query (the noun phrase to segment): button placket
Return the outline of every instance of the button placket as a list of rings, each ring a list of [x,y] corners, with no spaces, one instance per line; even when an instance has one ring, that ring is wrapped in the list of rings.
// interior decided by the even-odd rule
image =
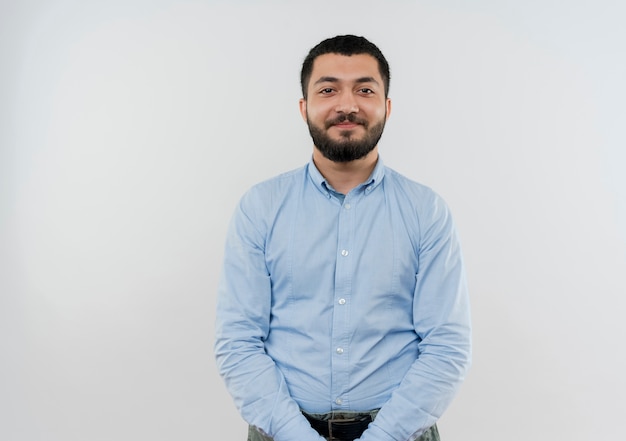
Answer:
[[[337,248],[335,276],[334,305],[332,335],[333,354],[332,359],[331,392],[335,399],[334,405],[339,408],[345,405],[345,393],[349,388],[349,373],[350,369],[349,362],[349,338],[351,326],[349,321],[350,313],[348,302],[351,295],[353,274],[352,261],[353,234],[355,219],[353,195],[347,195],[343,202],[338,216],[337,233]]]

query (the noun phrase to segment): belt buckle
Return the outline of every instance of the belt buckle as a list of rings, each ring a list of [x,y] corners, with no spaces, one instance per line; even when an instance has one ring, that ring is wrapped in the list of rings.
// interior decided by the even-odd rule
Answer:
[[[332,425],[334,423],[340,424],[343,423],[349,423],[357,421],[357,418],[349,418],[347,419],[329,419],[328,422],[328,430],[329,436],[328,441],[347,441],[340,438],[336,438],[333,436]]]

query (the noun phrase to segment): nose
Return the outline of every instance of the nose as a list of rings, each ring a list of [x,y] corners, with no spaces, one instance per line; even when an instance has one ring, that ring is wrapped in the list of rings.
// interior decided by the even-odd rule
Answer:
[[[343,92],[338,95],[338,99],[337,104],[334,110],[339,113],[344,113],[348,114],[353,113],[357,113],[359,110],[355,97],[351,92]]]

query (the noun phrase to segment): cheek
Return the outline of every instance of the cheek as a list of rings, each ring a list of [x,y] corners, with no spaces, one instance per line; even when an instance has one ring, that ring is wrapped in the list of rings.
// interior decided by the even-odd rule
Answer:
[[[384,103],[372,102],[368,101],[361,104],[360,109],[362,112],[367,114],[369,118],[377,120],[385,118],[386,112],[386,107]]]
[[[387,110],[385,106],[382,106],[377,109],[376,119],[378,120],[382,120],[386,119]]]
[[[308,120],[318,123],[325,121],[328,117],[328,112],[324,111],[324,109],[317,106],[313,107],[308,107],[307,112]]]

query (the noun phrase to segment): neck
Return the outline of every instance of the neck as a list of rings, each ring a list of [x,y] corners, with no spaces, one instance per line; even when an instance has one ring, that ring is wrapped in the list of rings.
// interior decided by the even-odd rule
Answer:
[[[319,150],[315,148],[313,154],[313,160],[316,166],[322,175],[331,186],[340,193],[346,194],[354,188],[364,182],[371,174],[377,162],[378,158],[377,146],[364,157],[360,159],[344,163],[340,162],[334,162],[323,156]]]

